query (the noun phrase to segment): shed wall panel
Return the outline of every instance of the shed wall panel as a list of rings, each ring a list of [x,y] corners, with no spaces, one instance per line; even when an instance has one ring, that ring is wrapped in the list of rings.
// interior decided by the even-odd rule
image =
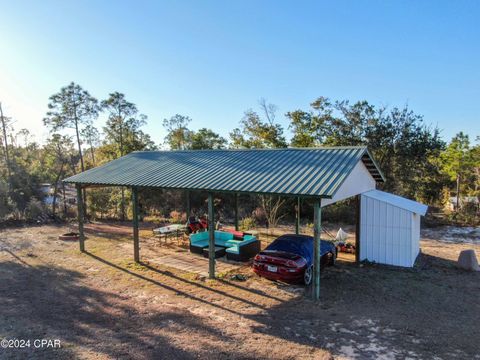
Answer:
[[[412,261],[411,265],[413,266],[416,259],[420,251],[420,236],[421,218],[419,214],[412,214],[412,248],[411,261]]]
[[[412,219],[414,214],[408,211],[392,205],[366,196],[362,196],[361,201],[360,246],[360,259],[386,264],[409,267],[413,264],[412,256],[417,251],[415,245],[411,245],[414,238],[414,232],[418,230],[416,222]]]

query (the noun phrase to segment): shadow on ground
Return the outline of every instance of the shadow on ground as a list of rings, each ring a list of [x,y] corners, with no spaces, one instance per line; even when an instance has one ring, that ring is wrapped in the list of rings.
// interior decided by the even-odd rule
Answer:
[[[232,281],[218,280],[223,285],[220,290],[198,282],[182,278],[169,271],[159,269],[146,262],[141,264],[151,271],[167,276],[174,281],[173,285],[167,285],[130,271],[90,253],[95,259],[145,281],[150,282],[201,303],[243,316],[259,323],[254,332],[271,336],[309,346],[326,349],[335,354],[363,358],[394,357],[430,357],[434,355],[446,357],[475,357],[480,351],[479,345],[471,338],[480,336],[477,316],[480,312],[480,307],[477,300],[480,275],[458,270],[454,261],[421,254],[414,269],[408,269],[372,264],[357,265],[347,262],[323,271],[321,286],[322,302],[316,303],[302,295],[285,302],[263,290],[253,289]],[[258,309],[254,314],[243,313],[204,300],[196,295],[195,288],[203,291],[207,290],[218,296]],[[263,298],[275,300],[277,304],[269,307],[263,306],[259,300]],[[293,286],[293,292],[301,294],[302,290]]]
[[[115,358],[151,358],[194,359],[206,356],[201,346],[190,352],[179,348],[165,335],[165,331],[186,331],[198,333],[199,337],[218,338],[229,341],[228,337],[206,324],[197,317],[189,313],[165,312],[150,314],[143,313],[141,309],[134,308],[125,304],[120,295],[109,292],[94,290],[82,284],[83,275],[78,272],[50,266],[31,266],[26,262],[5,261],[0,264],[0,305],[0,338],[35,339],[61,339],[63,346],[59,349],[22,349],[0,349],[0,358],[72,358],[79,348]],[[219,351],[219,358],[249,358],[233,352],[223,354]]]
[[[421,254],[414,269],[408,269],[372,264],[357,265],[350,263],[340,264],[323,272],[321,282],[321,302],[316,303],[304,297],[273,306],[262,316],[256,318],[261,324],[255,331],[295,341],[302,344],[325,348],[337,355],[344,355],[362,359],[391,358],[432,358],[436,356],[443,358],[480,358],[480,344],[475,340],[480,338],[479,315],[480,274],[463,271],[457,268],[455,262],[432,256]]]
[[[144,262],[141,271],[117,264],[103,256],[87,252],[88,257],[140,283],[158,287],[185,298],[200,306],[219,310],[255,322],[249,337],[265,335],[318,349],[327,349],[334,354],[362,358],[377,358],[382,356],[394,358],[431,358],[435,355],[445,358],[473,358],[480,353],[478,342],[473,340],[480,338],[478,323],[480,282],[480,274],[459,271],[453,261],[421,254],[414,269],[402,269],[365,263],[362,267],[349,263],[342,263],[323,272],[321,282],[321,303],[316,303],[300,295],[303,289],[278,285],[288,291],[300,294],[286,301],[266,288],[251,287],[250,284],[224,280],[217,280],[218,286],[186,278]],[[154,313],[145,312],[141,307],[129,304],[128,295],[93,289],[85,284],[85,273],[44,265],[30,266],[27,258],[21,258],[9,251],[13,261],[0,262],[0,338],[60,338],[67,345],[58,350],[7,350],[0,354],[0,358],[74,358],[78,349],[115,358],[165,358],[174,359],[215,358],[249,359],[247,351],[221,345],[237,341],[216,328],[207,324],[202,317],[170,307]],[[206,349],[200,342],[189,347],[179,345],[168,336],[171,332],[180,333],[185,332],[198,334],[198,339],[206,338],[217,344],[214,349]],[[226,302],[237,306],[225,306]]]

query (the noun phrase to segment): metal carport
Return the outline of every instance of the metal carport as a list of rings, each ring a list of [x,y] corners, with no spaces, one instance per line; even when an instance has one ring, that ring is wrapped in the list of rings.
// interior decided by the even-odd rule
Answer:
[[[134,260],[138,263],[140,258],[138,232],[138,188],[175,189],[189,191],[208,191],[208,204],[210,240],[209,274],[211,278],[215,278],[213,199],[214,192],[244,193],[289,196],[312,199],[314,207],[314,298],[319,299],[320,279],[320,254],[321,206],[372,190],[377,182],[384,182],[383,175],[366,147],[321,147],[314,148],[261,149],[134,152],[115,160],[65,179],[64,182],[76,184],[80,243],[80,250],[85,252],[83,226],[83,209],[82,188],[92,186],[123,186],[132,188],[134,253]]]

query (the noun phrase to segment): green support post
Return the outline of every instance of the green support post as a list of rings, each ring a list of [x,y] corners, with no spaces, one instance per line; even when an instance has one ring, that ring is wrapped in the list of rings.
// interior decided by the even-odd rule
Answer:
[[[213,197],[212,193],[208,193],[208,220],[209,242],[209,278],[214,280],[215,276],[215,247],[214,230],[215,232],[214,225],[214,216],[213,201]]]
[[[320,258],[321,236],[321,199],[314,199],[314,268],[313,291],[313,300],[319,300],[320,296]]]
[[[78,222],[79,242],[80,251],[85,253],[85,246],[84,241],[85,240],[84,233],[84,226],[83,228],[84,220],[84,214],[83,203],[82,188],[80,185],[76,185],[77,195],[77,216]]]
[[[355,261],[358,265],[360,262],[360,239],[361,219],[361,195],[357,195],[356,198],[356,223],[355,244]]]
[[[190,192],[188,189],[186,192],[186,212],[187,222],[191,214],[191,207],[190,196]]]
[[[300,211],[301,201],[300,197],[297,197],[296,215],[295,233],[298,235],[300,232]]]
[[[237,231],[239,230],[238,207],[238,197],[239,197],[238,193],[235,193],[234,197],[234,201],[235,219],[234,217],[235,230]]]
[[[138,208],[138,192],[137,188],[133,187],[132,189],[132,193],[133,221],[133,230],[134,252],[134,261],[137,263],[141,262],[140,261],[139,248],[139,222],[138,217],[139,213]]]

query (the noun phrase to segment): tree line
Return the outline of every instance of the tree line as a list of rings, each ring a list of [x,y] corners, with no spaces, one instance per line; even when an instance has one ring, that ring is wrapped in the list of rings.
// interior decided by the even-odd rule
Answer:
[[[468,216],[475,221],[478,217],[478,203],[480,180],[480,144],[472,142],[468,135],[460,132],[447,143],[440,137],[440,130],[425,123],[423,117],[406,106],[394,107],[376,106],[366,101],[332,100],[323,96],[315,99],[308,109],[297,109],[285,113],[292,139],[287,140],[286,131],[277,120],[278,107],[261,98],[257,108],[246,110],[238,125],[225,137],[206,127],[195,130],[190,129],[191,118],[178,114],[162,121],[166,134],[163,144],[156,144],[142,129],[149,119],[120,92],[112,92],[103,100],[98,100],[79,85],[72,82],[50,97],[43,122],[51,133],[45,144],[39,144],[27,129],[15,131],[11,118],[0,109],[1,130],[0,197],[0,219],[32,217],[43,211],[41,184],[48,183],[53,185],[53,200],[49,210],[54,216],[68,216],[68,208],[63,200],[63,209],[58,209],[58,198],[65,198],[65,187],[61,180],[73,174],[102,164],[137,150],[154,150],[165,147],[172,150],[189,150],[239,148],[273,148],[364,145],[369,148],[386,178],[384,190],[439,207],[452,203],[452,217]],[[94,217],[113,217],[124,219],[128,216],[129,189],[106,189],[91,189],[85,194],[87,214]],[[151,212],[163,212],[177,206],[181,199],[171,192],[163,202],[157,202],[159,195],[145,196],[145,206]],[[274,209],[285,203],[280,199],[272,203],[271,199],[258,197],[258,206],[263,207],[270,203]],[[106,114],[107,120],[102,129],[96,125],[100,113]]]

